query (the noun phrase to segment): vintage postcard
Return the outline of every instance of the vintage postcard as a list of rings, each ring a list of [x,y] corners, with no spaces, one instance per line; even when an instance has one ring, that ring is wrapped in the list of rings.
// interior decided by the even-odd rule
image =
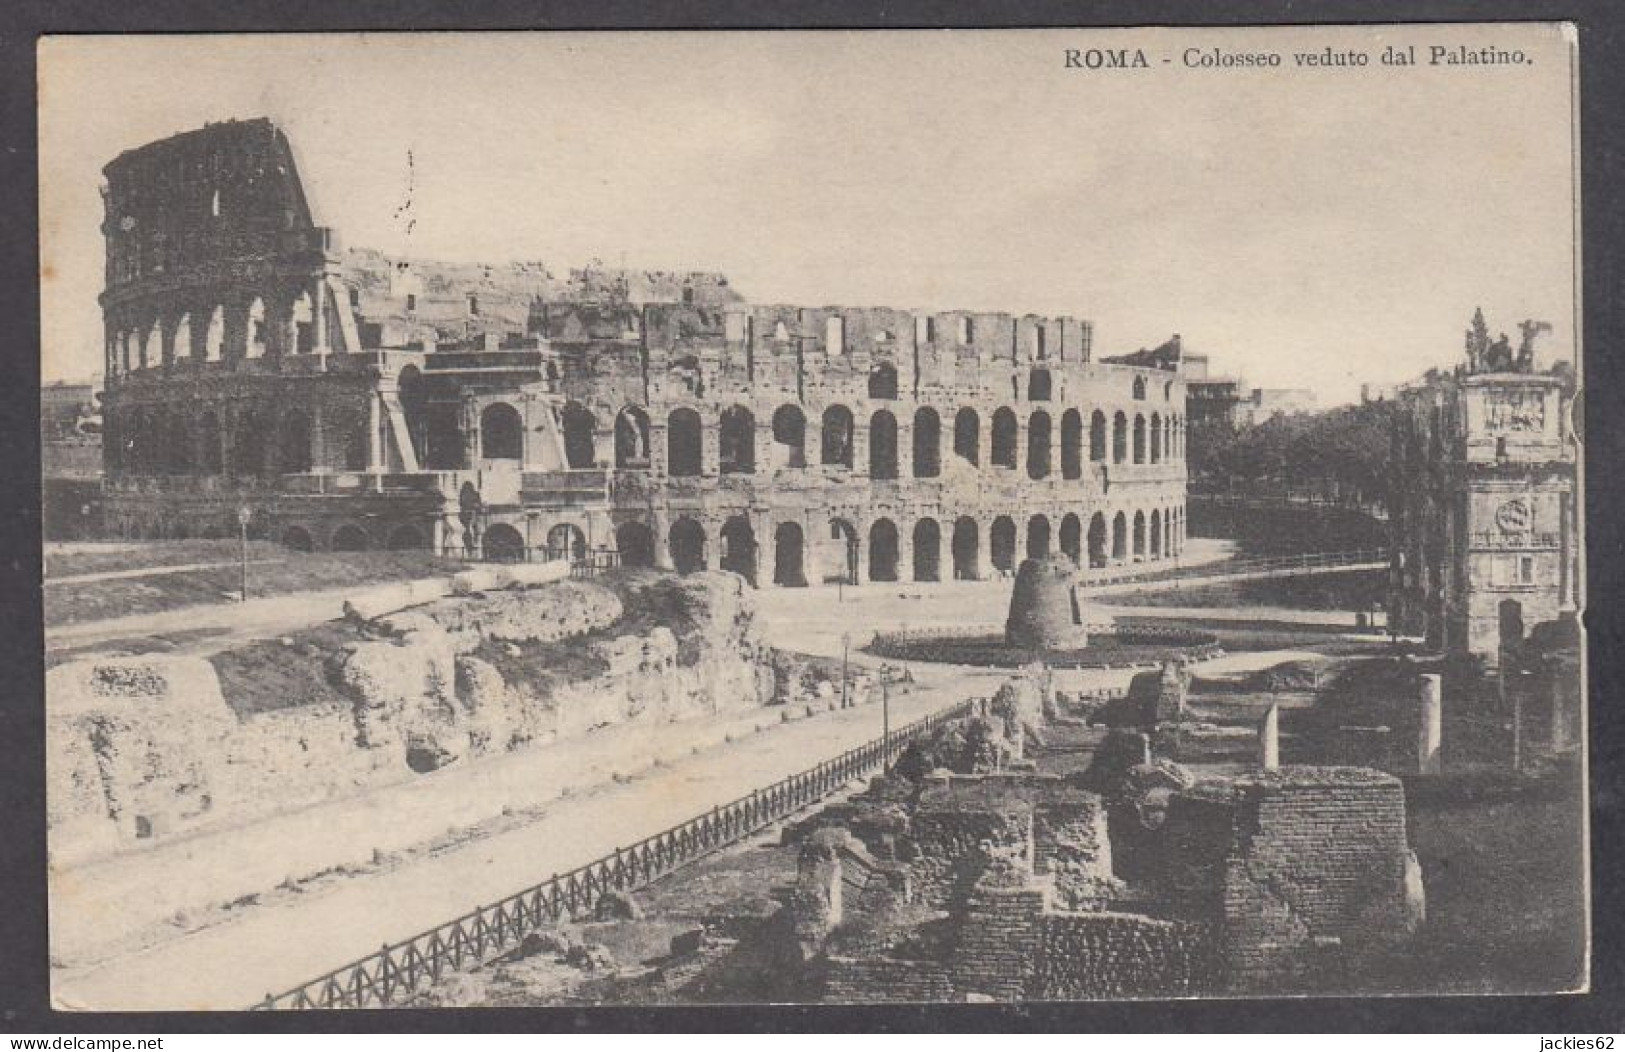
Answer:
[[[53,1001],[74,1010],[1074,1001],[1206,997],[1571,992],[1588,987],[1575,31],[1529,23],[1177,29],[62,36],[39,43],[50,936]]]

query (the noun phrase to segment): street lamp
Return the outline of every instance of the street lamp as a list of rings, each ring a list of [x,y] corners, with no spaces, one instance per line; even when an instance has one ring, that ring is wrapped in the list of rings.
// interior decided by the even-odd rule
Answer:
[[[246,504],[242,504],[237,510],[237,521],[239,526],[241,559],[240,564],[240,602],[246,602],[248,598],[248,544],[247,529],[253,514],[252,508]]]
[[[849,649],[851,637],[849,632],[843,632],[841,637],[842,649],[842,709],[850,706],[849,676],[848,672],[849,662]]]

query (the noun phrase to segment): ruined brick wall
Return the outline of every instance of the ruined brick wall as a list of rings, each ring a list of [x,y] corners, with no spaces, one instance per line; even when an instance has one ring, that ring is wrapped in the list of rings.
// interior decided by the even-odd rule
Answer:
[[[1043,930],[1044,894],[1030,887],[1003,887],[985,881],[978,884],[968,896],[961,919],[962,932],[955,956],[954,982],[959,991],[1001,1001],[1019,1001],[1026,997],[1036,966]]]
[[[1028,994],[1029,998],[1076,1000],[1119,998],[1193,996],[1216,988],[1217,974],[1211,927],[1201,923],[1162,919],[1136,914],[1106,913],[1046,913],[1040,919],[1040,934]]]
[[[832,957],[827,960],[822,1000],[831,1003],[860,1003],[883,1002],[941,1003],[956,1000],[948,966],[940,962],[882,957]]]
[[[956,787],[952,784],[927,789],[922,795],[911,824],[916,856],[910,866],[911,884],[917,901],[940,909],[961,904],[990,868],[1010,863],[1031,873],[1034,817],[1030,804],[1003,790],[985,791],[973,783]]]
[[[1249,775],[1233,783],[1198,787],[1174,799],[1166,826],[1169,878],[1189,906],[1218,921],[1218,946],[1228,987],[1238,991],[1296,988],[1370,948],[1403,935],[1406,921],[1404,886],[1407,846],[1404,792],[1399,779],[1368,769],[1292,767]]]

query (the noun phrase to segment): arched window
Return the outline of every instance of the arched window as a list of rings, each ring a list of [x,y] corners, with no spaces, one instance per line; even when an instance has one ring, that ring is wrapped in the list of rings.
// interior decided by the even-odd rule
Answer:
[[[1097,512],[1091,517],[1088,534],[1089,566],[1095,568],[1104,567],[1107,563],[1109,544],[1106,521],[1102,513]]]
[[[1041,411],[1032,413],[1029,419],[1028,440],[1027,472],[1030,478],[1035,480],[1047,478],[1051,470],[1051,419],[1047,413]]]
[[[883,361],[873,364],[868,377],[868,398],[880,400],[895,400],[898,396],[898,378],[896,369],[891,363]]]
[[[1136,413],[1133,424],[1133,464],[1144,464],[1146,456],[1146,425],[1145,416]]]
[[[1014,412],[1007,407],[1001,407],[993,414],[990,458],[991,464],[995,467],[1002,467],[1014,469],[1017,465],[1017,445],[1018,423]]]
[[[484,559],[495,562],[520,562],[525,559],[526,549],[524,538],[516,528],[506,523],[499,523],[490,526],[485,530],[481,540]]]
[[[755,471],[755,424],[754,417],[750,410],[742,406],[735,405],[724,409],[721,415],[719,433],[719,467],[722,474],[749,474]]]
[[[1149,519],[1149,549],[1150,555],[1153,559],[1161,557],[1162,552],[1162,542],[1163,538],[1162,517],[1159,510],[1153,510]]]
[[[1000,515],[994,520],[989,531],[991,561],[996,570],[1007,573],[1014,571],[1016,562],[1016,528],[1012,518]]]
[[[1128,547],[1128,534],[1127,519],[1124,512],[1118,511],[1112,521],[1112,557],[1114,561],[1120,562],[1126,559]]]
[[[869,432],[869,472],[872,479],[890,480],[898,477],[898,426],[892,413],[886,410],[879,410],[872,415]]]
[[[975,520],[967,516],[962,516],[955,522],[951,543],[953,563],[953,579],[958,580],[976,580],[980,578],[979,562],[980,542],[978,525]]]
[[[558,559],[581,560],[587,553],[587,544],[585,535],[580,527],[572,523],[556,523],[546,533],[546,546],[551,558]]]
[[[263,358],[267,345],[266,319],[264,302],[256,296],[249,305],[247,316],[246,347],[246,358]]]
[[[172,355],[174,359],[192,359],[192,336],[190,315],[184,313],[177,319],[172,339]]]
[[[776,526],[774,538],[774,564],[773,579],[775,584],[784,587],[803,587],[807,584],[804,568],[804,535],[799,523],[785,522]]]
[[[1143,559],[1146,553],[1146,518],[1143,511],[1136,511],[1133,520],[1133,554],[1136,560]]]
[[[1046,515],[1038,514],[1030,518],[1027,530],[1027,558],[1041,559],[1050,555],[1051,543],[1051,525]]]
[[[1159,414],[1153,413],[1150,419],[1150,450],[1149,455],[1150,463],[1156,464],[1162,460],[1163,436],[1163,420]]]
[[[706,538],[702,527],[694,519],[684,516],[676,519],[669,529],[669,544],[673,568],[681,575],[706,569]]]
[[[913,474],[915,478],[934,478],[940,476],[940,422],[936,411],[928,407],[921,407],[915,413],[913,431]]]
[[[978,412],[968,407],[960,409],[955,416],[953,446],[955,455],[972,466],[979,466],[980,446],[980,422]]]
[[[892,582],[898,580],[899,536],[896,525],[889,519],[881,518],[873,523],[870,530],[869,553],[869,580],[877,582]]]
[[[217,362],[221,360],[224,341],[224,314],[222,306],[215,306],[209,314],[203,342],[204,361]]]
[[[940,580],[941,548],[941,529],[936,519],[924,518],[917,522],[913,532],[913,580],[919,582],[932,582]]]
[[[567,468],[574,470],[590,469],[596,466],[596,437],[597,423],[594,414],[580,403],[570,402],[565,405],[561,413],[561,422],[564,435],[564,448]]]
[[[1122,464],[1127,458],[1128,436],[1128,424],[1126,414],[1119,410],[1113,417],[1112,448],[1112,463]]]
[[[846,406],[832,405],[825,409],[822,417],[821,438],[821,462],[825,465],[852,467],[854,416]]]
[[[1146,382],[1143,376],[1136,376],[1133,381],[1132,395],[1135,400],[1144,400],[1146,397]]]
[[[1082,477],[1082,415],[1077,409],[1068,409],[1063,415],[1061,427],[1061,449],[1062,475],[1065,480],[1076,480]]]
[[[523,427],[519,413],[513,406],[506,403],[498,402],[487,406],[481,413],[480,422],[481,457],[485,459],[521,459],[523,444]]]
[[[1070,559],[1075,566],[1082,566],[1082,522],[1076,514],[1068,513],[1062,518],[1059,530],[1059,550]]]
[[[621,566],[637,568],[647,568],[654,566],[654,542],[653,531],[644,523],[636,521],[627,521],[616,527],[615,536],[618,560]]]
[[[805,416],[797,406],[785,403],[775,411],[772,422],[772,430],[775,447],[775,466],[795,468],[805,467]]]
[[[843,355],[845,351],[845,319],[838,315],[827,317],[825,323],[825,346],[826,354],[833,356]]]
[[[720,532],[722,549],[719,565],[722,570],[739,574],[751,584],[756,586],[756,542],[753,528],[748,517],[744,515],[735,515],[725,521]]]
[[[629,470],[647,469],[651,466],[650,449],[650,424],[647,414],[638,406],[626,406],[616,417],[614,433],[616,468]]]
[[[667,474],[672,477],[697,477],[703,473],[702,428],[700,417],[695,410],[684,407],[673,410],[667,417]]]
[[[1090,444],[1089,457],[1092,462],[1104,462],[1107,457],[1108,442],[1107,427],[1107,421],[1104,413],[1098,409],[1091,413],[1090,424]]]

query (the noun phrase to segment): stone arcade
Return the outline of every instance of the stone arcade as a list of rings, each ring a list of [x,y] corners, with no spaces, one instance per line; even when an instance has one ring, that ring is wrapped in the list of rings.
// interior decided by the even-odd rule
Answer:
[[[507,559],[613,550],[628,564],[736,570],[757,585],[987,578],[1056,551],[1085,566],[1163,564],[1185,545],[1185,394],[1178,341],[1119,360],[1094,358],[1090,323],[1075,318],[746,305],[721,275],[579,271],[559,280],[538,264],[444,265],[340,248],[334,230],[317,224],[286,135],[264,119],[213,124],[127,152],[106,166],[106,518],[112,533],[133,537],[213,536],[233,531],[239,506],[253,509],[252,532],[304,549],[421,547]]]

